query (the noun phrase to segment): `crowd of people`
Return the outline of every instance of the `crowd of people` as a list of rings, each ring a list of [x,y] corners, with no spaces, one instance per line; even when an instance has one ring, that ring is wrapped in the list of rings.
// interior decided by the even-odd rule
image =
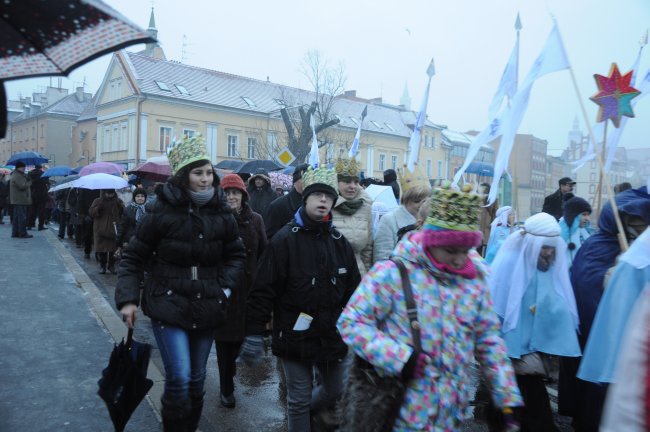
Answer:
[[[214,342],[217,354],[221,406],[236,408],[235,379],[238,367],[255,368],[263,356],[268,332],[286,391],[289,431],[332,430],[361,430],[358,402],[370,397],[352,383],[351,372],[363,362],[380,377],[395,377],[405,388],[392,417],[384,419],[384,431],[458,430],[470,407],[474,365],[478,367],[481,384],[487,394],[486,417],[490,430],[557,431],[546,386],[553,370],[559,368],[559,413],[570,417],[575,431],[619,430],[648,431],[648,299],[650,295],[650,198],[646,188],[619,187],[615,197],[617,212],[606,202],[593,226],[591,204],[573,194],[574,181],[562,177],[557,191],[545,200],[543,211],[519,222],[516,207],[485,206],[485,190],[466,184],[459,190],[444,180],[434,185],[416,170],[387,170],[383,182],[362,178],[357,160],[341,158],[332,167],[300,165],[293,172],[291,189],[279,195],[267,171],[255,171],[246,183],[239,174],[218,176],[200,136],[173,143],[168,155],[173,177],[149,192],[137,187],[125,204],[114,190],[61,189],[54,195],[60,238],[71,237],[87,256],[94,250],[102,273],[117,273],[116,304],[128,326],[134,327],[139,309],[150,318],[166,372],[161,414],[165,431],[196,431],[202,411],[208,356]],[[47,225],[47,201],[41,194],[39,173],[17,164],[9,185],[0,180],[0,208],[12,204],[12,237],[29,238],[28,228]],[[395,199],[394,210],[380,212],[364,188],[370,184],[388,185]],[[629,250],[621,242],[615,218],[620,219]],[[379,413],[384,400],[380,392],[371,398]]]

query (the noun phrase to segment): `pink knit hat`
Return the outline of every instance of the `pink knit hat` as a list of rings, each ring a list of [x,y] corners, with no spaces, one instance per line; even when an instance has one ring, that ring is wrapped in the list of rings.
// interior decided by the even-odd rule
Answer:
[[[241,191],[243,195],[249,196],[244,183],[240,176],[236,174],[226,174],[221,180],[220,184],[221,188],[225,191],[228,189],[236,189]]]

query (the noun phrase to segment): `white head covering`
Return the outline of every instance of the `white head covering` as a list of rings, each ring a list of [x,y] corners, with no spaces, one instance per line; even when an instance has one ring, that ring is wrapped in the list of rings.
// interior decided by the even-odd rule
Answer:
[[[489,280],[489,284],[494,303],[494,309],[503,320],[502,332],[506,333],[516,327],[519,319],[522,298],[537,269],[537,264],[540,252],[543,246],[550,246],[555,248],[555,260],[548,271],[552,273],[553,287],[559,296],[564,299],[573,317],[576,330],[579,323],[575,299],[570,281],[567,262],[564,258],[566,254],[566,244],[560,236],[560,226],[553,216],[545,213],[539,213],[527,219],[524,225],[524,229],[513,232],[505,241],[499,250],[491,266],[492,272]]]
[[[494,228],[500,225],[506,227],[508,226],[508,218],[512,210],[512,206],[504,206],[499,208],[496,212],[495,219],[491,223],[491,227]]]
[[[647,228],[632,244],[628,250],[623,254],[621,255],[620,260],[628,263],[639,270],[650,265],[650,228]]]

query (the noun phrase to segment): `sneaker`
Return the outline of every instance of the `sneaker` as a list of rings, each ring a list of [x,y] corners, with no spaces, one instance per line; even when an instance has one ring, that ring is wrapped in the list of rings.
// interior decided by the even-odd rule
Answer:
[[[235,408],[236,404],[236,400],[234,396],[234,393],[230,394],[231,395],[226,396],[222,394],[220,396],[220,401],[221,405],[227,408]]]

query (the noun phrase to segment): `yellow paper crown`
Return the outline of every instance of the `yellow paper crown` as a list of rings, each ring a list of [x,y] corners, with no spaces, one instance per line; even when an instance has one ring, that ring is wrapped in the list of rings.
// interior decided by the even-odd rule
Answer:
[[[304,190],[315,184],[323,184],[328,186],[332,188],[335,192],[335,194],[338,189],[337,176],[335,169],[331,168],[327,168],[324,166],[320,166],[315,169],[310,166],[302,175]]]
[[[445,181],[442,187],[434,189],[431,196],[431,201],[430,212],[425,222],[425,226],[429,226],[459,231],[479,231],[480,207],[483,202],[483,196],[472,193],[472,186],[468,184],[464,185],[462,190],[457,190],[451,189],[451,182]]]
[[[358,178],[360,170],[359,162],[355,158],[350,159],[338,158],[335,164],[335,168],[336,172],[339,177],[354,177]]]
[[[201,160],[210,160],[206,145],[201,135],[198,134],[190,138],[185,137],[183,140],[178,141],[174,140],[169,146],[167,150],[168,158],[172,174],[176,174],[180,169],[194,162]]]
[[[415,186],[423,186],[430,189],[431,187],[429,179],[420,172],[416,164],[413,172],[409,171],[405,164],[402,169],[397,169],[397,176],[399,185],[401,190],[401,194],[403,194],[409,189]]]

